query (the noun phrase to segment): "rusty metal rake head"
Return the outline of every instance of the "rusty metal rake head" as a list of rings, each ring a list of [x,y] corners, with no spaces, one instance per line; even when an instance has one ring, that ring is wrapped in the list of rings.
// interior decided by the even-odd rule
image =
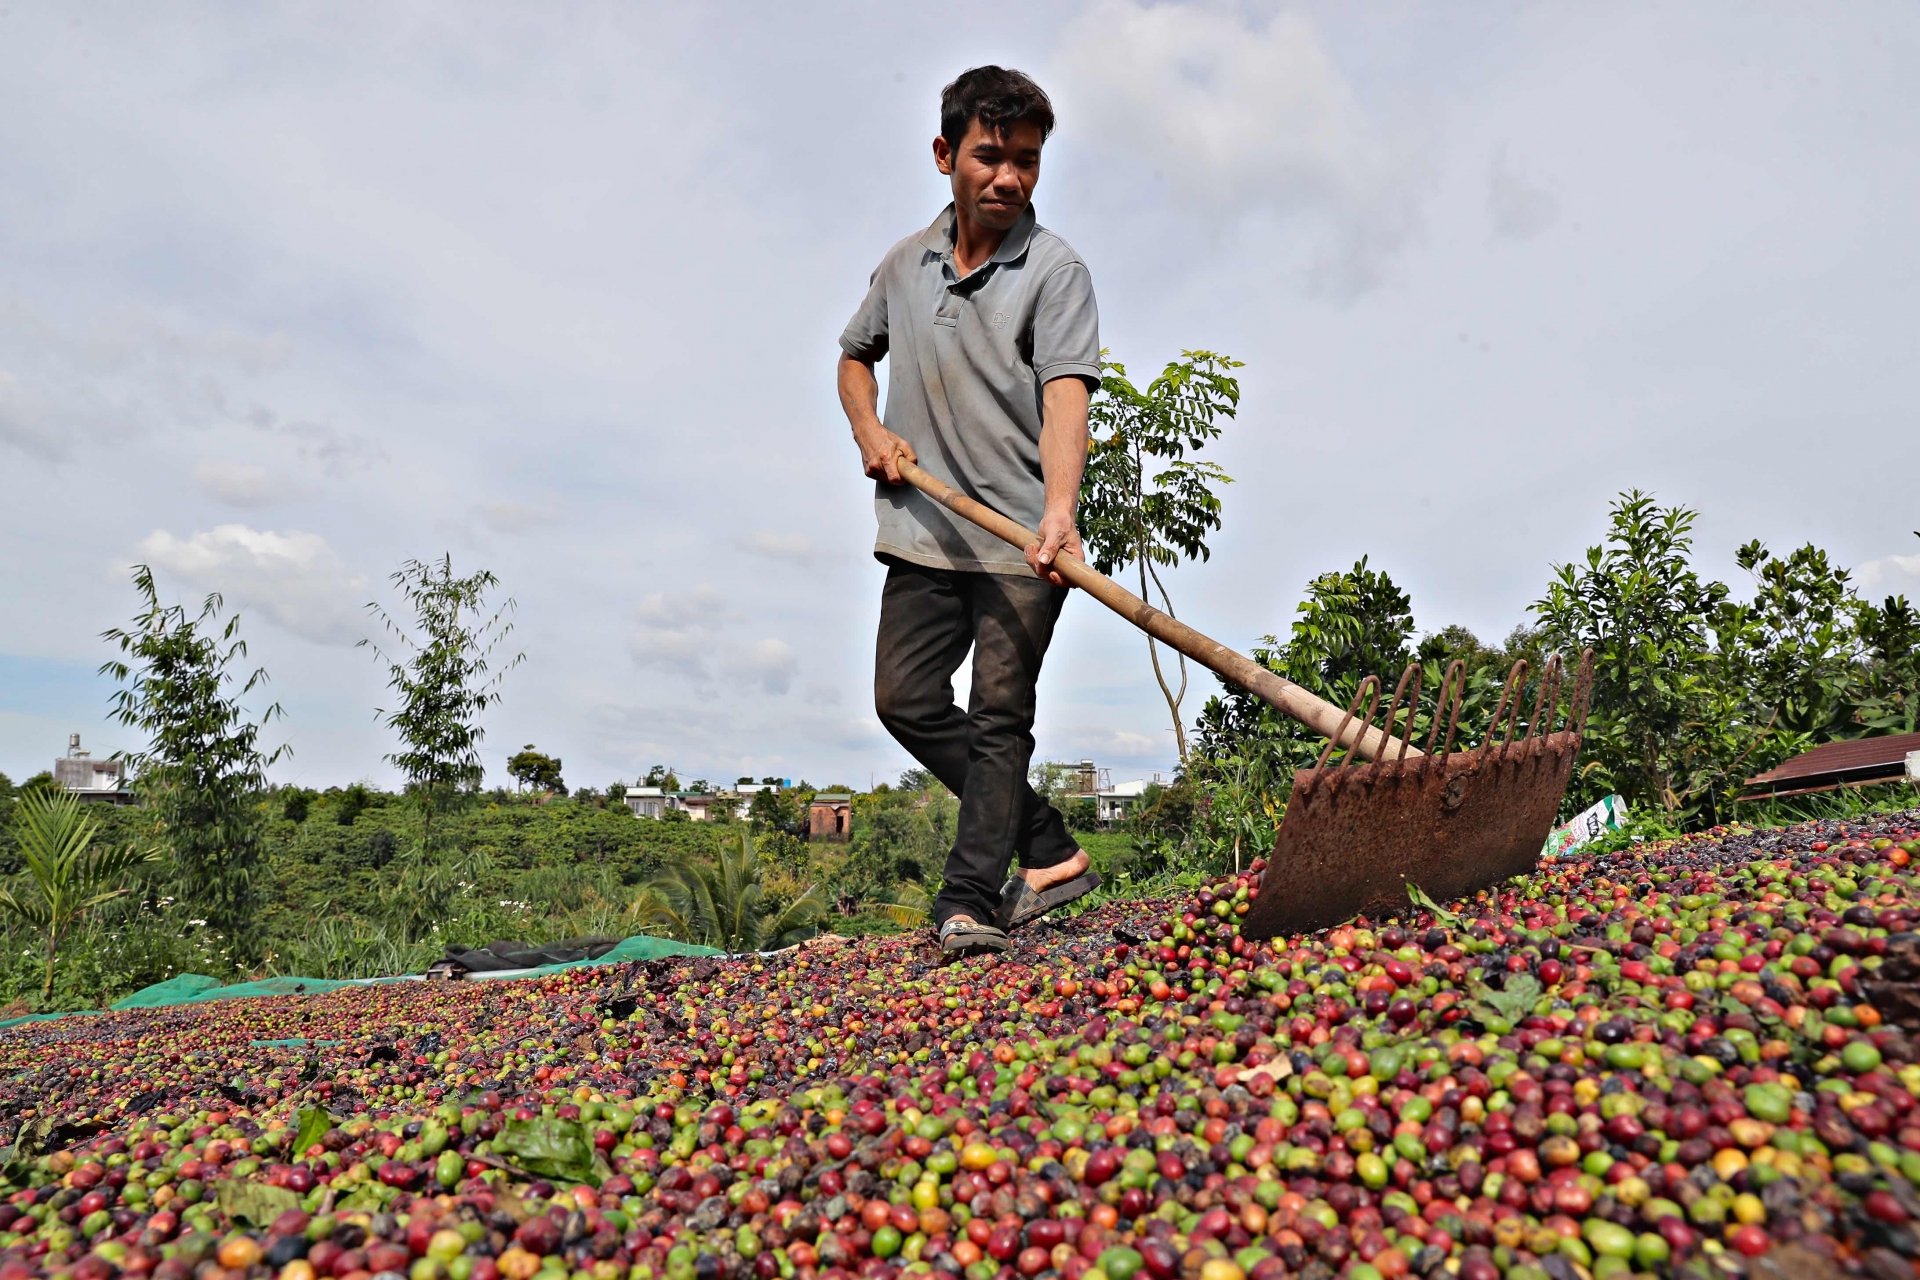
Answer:
[[[1567,788],[1584,727],[1592,679],[1591,651],[1582,654],[1563,719],[1560,714],[1565,673],[1558,654],[1548,659],[1538,676],[1531,718],[1520,721],[1529,668],[1523,659],[1511,669],[1484,742],[1473,749],[1453,750],[1458,718],[1467,681],[1464,665],[1456,660],[1446,671],[1434,706],[1424,754],[1410,750],[1423,677],[1417,662],[1405,670],[1379,727],[1394,740],[1374,762],[1362,762],[1352,753],[1334,763],[1331,740],[1314,767],[1297,772],[1272,856],[1242,929],[1252,939],[1330,927],[1360,914],[1388,914],[1406,909],[1410,882],[1439,902],[1463,896],[1534,869]],[[1355,695],[1346,716],[1371,727],[1381,699],[1381,684],[1370,675]],[[1335,740],[1347,738],[1345,721]]]

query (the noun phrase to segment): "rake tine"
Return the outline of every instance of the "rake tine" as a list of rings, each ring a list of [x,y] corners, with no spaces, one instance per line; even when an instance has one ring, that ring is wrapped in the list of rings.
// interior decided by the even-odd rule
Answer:
[[[1503,687],[1501,697],[1491,718],[1486,738],[1481,745],[1484,747],[1493,745],[1494,735],[1498,732],[1502,720],[1507,714],[1508,707],[1512,697],[1514,686],[1514,674],[1524,663],[1523,659],[1510,670]]]
[[[1464,662],[1456,658],[1446,669],[1437,699],[1426,748],[1427,754],[1431,755],[1439,734],[1442,717],[1447,719],[1447,730],[1441,755],[1451,754],[1455,738],[1460,700],[1463,695],[1466,681]]]
[[[1517,728],[1526,677],[1529,670],[1529,663],[1523,658],[1514,663],[1505,682],[1500,700],[1493,717],[1483,746],[1492,746],[1496,732],[1500,733],[1504,720],[1505,732],[1499,744],[1501,757],[1504,758],[1510,747]]]
[[[1587,647],[1582,653],[1576,680],[1574,694],[1569,716],[1569,727],[1575,734],[1584,734],[1592,689],[1594,650]]]
[[[1390,740],[1394,735],[1394,724],[1403,702],[1406,708],[1406,721],[1403,733],[1399,736],[1400,749],[1395,758],[1396,774],[1400,771],[1412,738],[1423,678],[1423,665],[1417,661],[1408,665],[1403,672],[1389,706],[1383,727]]]
[[[1558,653],[1550,656],[1543,668],[1538,686],[1534,711],[1529,726],[1528,737],[1537,739],[1547,736],[1552,730],[1551,721],[1558,715],[1558,700],[1563,668]]]
[[[1316,762],[1316,770],[1325,768],[1338,742],[1345,738],[1348,728],[1356,717],[1360,706],[1367,696],[1370,686],[1373,693],[1375,709],[1377,708],[1379,693],[1379,682],[1375,676],[1368,675],[1361,683],[1349,705],[1334,736],[1327,741]],[[1370,708],[1366,722],[1370,727],[1372,712]],[[1351,760],[1354,753],[1349,749],[1346,759]]]
[[[1382,695],[1382,685],[1376,676],[1368,675],[1363,681],[1357,695],[1368,698],[1364,721],[1365,728],[1373,728],[1374,717],[1378,712]],[[1344,757],[1342,763],[1342,768],[1351,768],[1361,760],[1359,753],[1349,748]]]

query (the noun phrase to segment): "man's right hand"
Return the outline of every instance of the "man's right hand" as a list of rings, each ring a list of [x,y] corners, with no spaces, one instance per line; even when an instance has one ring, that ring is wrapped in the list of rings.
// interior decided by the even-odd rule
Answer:
[[[911,446],[899,436],[881,425],[876,425],[864,431],[855,431],[855,439],[861,451],[864,470],[869,477],[895,485],[903,483],[896,460],[903,455],[909,462],[917,462],[917,456]]]

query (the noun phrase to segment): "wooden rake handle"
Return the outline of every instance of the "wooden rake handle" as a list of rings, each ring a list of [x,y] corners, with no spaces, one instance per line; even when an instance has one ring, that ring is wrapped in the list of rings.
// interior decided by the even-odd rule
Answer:
[[[1262,698],[1288,717],[1368,759],[1379,760],[1390,747],[1397,758],[1403,748],[1400,740],[1362,722],[1360,718],[1304,689],[1154,607],[1077,558],[1061,552],[1052,567],[1071,585],[1078,587],[1152,637],[1167,644],[1222,677]],[[939,480],[901,455],[895,459],[901,477],[941,505],[1021,550],[1040,541],[1037,534]],[[1408,759],[1424,754],[1407,743],[1403,752]]]

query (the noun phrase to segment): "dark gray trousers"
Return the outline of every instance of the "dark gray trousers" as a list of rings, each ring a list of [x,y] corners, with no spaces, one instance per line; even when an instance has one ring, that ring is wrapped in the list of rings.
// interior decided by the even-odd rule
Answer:
[[[1068,860],[1078,849],[1059,812],[1034,792],[1027,777],[1034,746],[1037,678],[1067,591],[1040,578],[926,568],[889,558],[876,645],[875,706],[882,723],[912,756],[960,799],[957,833],[933,912],[936,925],[959,913],[989,923],[1012,864],[1041,869]],[[971,694],[964,713],[953,701],[952,677],[971,648],[973,654]]]

